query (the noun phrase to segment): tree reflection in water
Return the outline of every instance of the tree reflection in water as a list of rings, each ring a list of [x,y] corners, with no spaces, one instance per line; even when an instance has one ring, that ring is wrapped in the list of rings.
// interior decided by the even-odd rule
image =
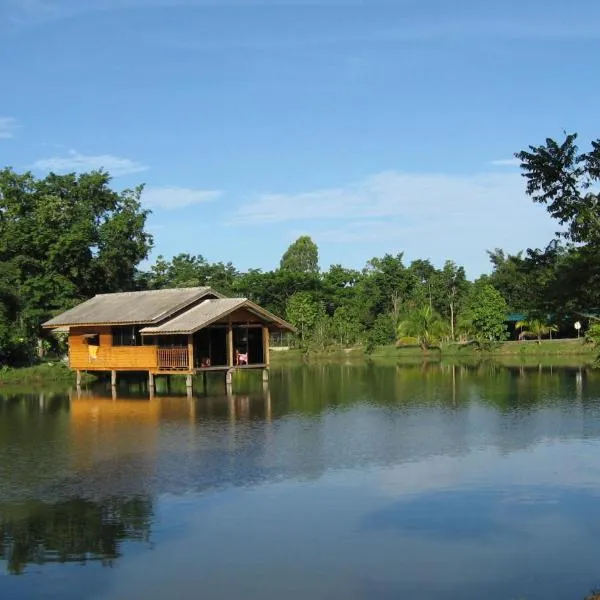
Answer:
[[[15,509],[0,507],[0,559],[7,561],[8,572],[12,574],[22,574],[28,564],[43,564],[51,562],[76,562],[101,561],[103,565],[111,566],[113,561],[120,556],[120,546],[125,541],[149,541],[152,515],[152,502],[147,498],[138,497],[126,499],[111,498],[99,503],[81,499],[75,499],[53,504],[37,504]]]

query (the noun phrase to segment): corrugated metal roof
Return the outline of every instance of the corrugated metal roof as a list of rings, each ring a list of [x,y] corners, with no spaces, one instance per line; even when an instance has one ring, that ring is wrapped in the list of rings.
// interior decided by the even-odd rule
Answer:
[[[274,323],[279,327],[295,331],[293,326],[245,298],[222,298],[218,299],[208,299],[193,307],[163,324],[155,327],[147,327],[141,330],[141,334],[152,335],[191,334],[226,316],[232,312],[242,307],[256,314],[268,323]]]
[[[195,287],[119,293],[101,294],[63,313],[44,323],[44,327],[50,328],[91,324],[154,324],[159,323],[178,311],[209,294],[213,294],[218,297],[222,296],[209,287]]]

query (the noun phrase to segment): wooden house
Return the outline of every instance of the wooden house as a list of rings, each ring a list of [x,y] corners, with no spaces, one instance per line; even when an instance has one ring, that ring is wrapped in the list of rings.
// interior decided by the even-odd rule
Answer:
[[[191,386],[191,376],[199,372],[222,370],[229,374],[235,369],[268,369],[270,331],[295,331],[294,326],[245,298],[228,298],[207,287],[197,287],[107,294],[98,295],[44,323],[44,328],[68,330],[69,354],[69,366],[79,373],[83,371],[111,371],[114,385],[118,371],[147,371],[152,385],[155,374],[187,374]]]

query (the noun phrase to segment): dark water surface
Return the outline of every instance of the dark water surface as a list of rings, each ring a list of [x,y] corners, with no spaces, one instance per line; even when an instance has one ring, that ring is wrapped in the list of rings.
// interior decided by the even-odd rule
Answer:
[[[153,400],[122,386],[115,401],[104,389],[69,392],[4,393],[0,398],[0,599],[92,599],[310,599],[581,600],[600,583],[600,374],[585,369],[428,366],[331,366],[274,368],[269,389],[263,389],[259,373],[239,376],[233,398],[224,395],[220,378],[210,382],[208,395],[190,398],[162,388]]]

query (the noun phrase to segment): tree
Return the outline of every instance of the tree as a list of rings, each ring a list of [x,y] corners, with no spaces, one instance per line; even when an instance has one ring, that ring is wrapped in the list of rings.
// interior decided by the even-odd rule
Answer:
[[[545,323],[538,319],[534,319],[527,321],[518,321],[515,326],[520,331],[519,335],[519,339],[530,338],[537,338],[539,345],[543,336],[550,335],[558,331],[558,327],[555,325]]]
[[[600,243],[600,224],[599,195],[592,187],[600,181],[600,139],[592,142],[590,153],[580,153],[576,143],[577,133],[565,134],[565,139],[560,143],[548,137],[544,145],[530,146],[528,151],[523,150],[514,155],[521,160],[523,175],[527,180],[527,193],[537,202],[545,205],[548,211],[566,229],[556,234],[574,243],[592,244],[597,247]]]
[[[343,347],[347,347],[356,342],[359,337],[361,332],[359,323],[357,322],[356,317],[348,307],[340,306],[335,312],[332,318],[332,332],[337,342]]]
[[[401,321],[398,327],[398,336],[401,342],[403,338],[413,338],[423,350],[427,350],[434,345],[438,344],[448,332],[448,328],[446,324],[439,315],[430,306],[426,305],[410,313],[405,320]]]
[[[453,261],[446,261],[442,270],[438,271],[434,274],[434,289],[439,290],[443,298],[444,306],[448,308],[449,313],[450,333],[451,339],[455,340],[456,316],[457,312],[469,288],[464,268],[457,266]]]
[[[318,247],[309,236],[301,236],[292,244],[289,247],[281,258],[280,269],[286,271],[294,273],[316,274],[319,272],[318,259]]]
[[[500,293],[492,286],[484,282],[474,287],[463,316],[463,322],[472,329],[477,340],[483,343],[502,341],[508,338],[506,320],[508,309],[506,302]]]
[[[18,339],[33,342],[39,334],[40,323],[50,316],[98,293],[133,290],[137,281],[137,265],[147,257],[153,238],[144,230],[148,211],[141,207],[142,187],[116,192],[110,188],[111,176],[103,171],[79,174],[56,175],[52,173],[42,179],[35,178],[31,173],[19,174],[10,169],[0,170],[0,261],[3,273],[0,278],[16,299],[18,308],[14,323],[19,329]]]
[[[314,300],[310,293],[304,292],[298,292],[288,299],[286,312],[288,320],[298,329],[301,345],[305,347],[310,330],[315,324],[319,316],[319,306]]]

